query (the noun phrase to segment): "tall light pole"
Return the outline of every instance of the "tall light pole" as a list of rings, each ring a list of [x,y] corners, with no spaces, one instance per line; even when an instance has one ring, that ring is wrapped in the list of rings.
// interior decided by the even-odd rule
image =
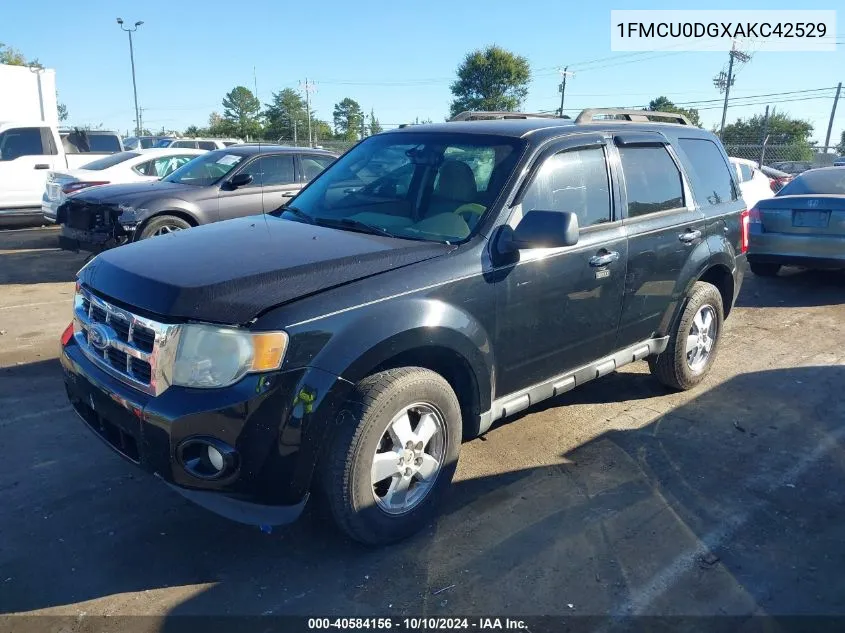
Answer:
[[[132,28],[125,27],[123,19],[118,16],[117,22],[121,29],[128,33],[132,74],[134,101],[136,117],[136,136],[141,136],[140,120],[140,116],[138,104],[135,72],[134,55],[132,33],[136,31],[139,26],[143,24],[143,21],[137,21]]]

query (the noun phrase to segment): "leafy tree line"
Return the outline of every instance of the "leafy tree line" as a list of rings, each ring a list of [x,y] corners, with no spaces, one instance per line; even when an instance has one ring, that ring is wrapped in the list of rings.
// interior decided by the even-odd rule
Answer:
[[[189,126],[183,133],[187,136],[237,137],[242,139],[287,140],[308,140],[309,115],[305,99],[295,90],[287,88],[272,94],[270,102],[262,105],[251,90],[243,86],[235,86],[222,100],[222,114],[216,111],[211,113],[206,126]],[[357,100],[347,97],[334,106],[332,124],[317,117],[313,107],[310,113],[311,137],[315,142],[329,140],[357,141],[364,137],[381,132],[383,128],[373,110],[366,116]]]

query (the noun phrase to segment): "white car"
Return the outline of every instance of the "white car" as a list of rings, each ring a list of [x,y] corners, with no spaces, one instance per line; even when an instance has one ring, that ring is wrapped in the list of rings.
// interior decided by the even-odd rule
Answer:
[[[153,147],[160,148],[195,148],[212,151],[218,149],[222,149],[234,145],[242,144],[242,141],[238,139],[213,139],[191,138],[164,138],[156,143]]]
[[[168,175],[197,156],[204,154],[205,150],[164,148],[139,151],[126,151],[114,154],[86,164],[77,169],[48,172],[46,186],[42,199],[42,215],[47,222],[55,223],[58,208],[65,200],[67,196],[89,187],[110,184],[132,183],[157,180]]]
[[[752,208],[761,200],[770,198],[774,196],[770,180],[757,166],[755,161],[740,158],[730,157],[729,159],[735,170],[737,175],[742,197],[744,200],[748,209]]]

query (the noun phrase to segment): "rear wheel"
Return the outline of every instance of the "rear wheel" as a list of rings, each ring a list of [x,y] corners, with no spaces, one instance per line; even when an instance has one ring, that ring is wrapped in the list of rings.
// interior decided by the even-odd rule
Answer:
[[[461,415],[458,400],[447,381],[428,369],[408,367],[389,370],[372,375],[360,382],[339,415],[338,424],[321,477],[321,486],[335,522],[353,539],[370,544],[382,544],[398,541],[421,529],[434,515],[438,502],[450,484],[456,468],[461,439]]]
[[[777,275],[781,267],[781,264],[771,263],[752,262],[748,264],[753,274],[763,277],[773,277]]]
[[[153,218],[145,225],[138,239],[141,240],[156,236],[163,235],[185,229],[191,228],[191,224],[182,218],[171,215],[162,215]]]
[[[724,320],[722,298],[720,292],[714,285],[699,281],[694,284],[688,296],[687,302],[675,329],[672,333],[666,350],[657,356],[648,358],[649,367],[652,374],[664,384],[674,389],[683,390],[690,389],[701,382],[711,367],[716,354]]]

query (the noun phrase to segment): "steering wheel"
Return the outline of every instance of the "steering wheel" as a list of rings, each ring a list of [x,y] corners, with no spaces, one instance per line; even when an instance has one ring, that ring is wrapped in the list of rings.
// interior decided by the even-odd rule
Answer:
[[[475,203],[467,203],[458,207],[454,212],[467,222],[467,224],[471,229],[475,225],[486,210],[485,206]]]

